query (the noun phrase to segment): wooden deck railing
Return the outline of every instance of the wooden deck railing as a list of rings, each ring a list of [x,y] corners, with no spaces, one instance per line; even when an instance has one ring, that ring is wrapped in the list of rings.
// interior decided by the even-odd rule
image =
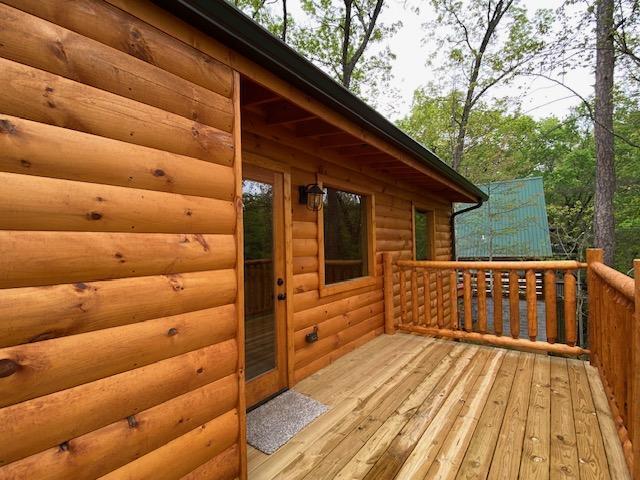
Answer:
[[[605,389],[627,462],[633,478],[640,479],[640,260],[634,261],[634,274],[635,280],[603,264],[602,251],[597,249],[591,249],[587,251],[588,273],[589,317],[589,336],[591,347],[591,363],[597,367]]]
[[[474,341],[500,346],[568,355],[590,355],[591,362],[597,367],[606,391],[632,478],[640,480],[640,259],[634,262],[635,280],[605,265],[602,261],[602,250],[588,249],[586,263],[571,261],[498,262],[398,261],[394,270],[391,254],[383,254],[385,312],[385,331],[392,334],[396,329],[433,336]],[[578,344],[577,303],[577,272],[587,270],[588,337],[582,346]],[[556,287],[557,278],[565,284],[560,295]],[[542,278],[542,296],[539,286],[537,279]],[[523,296],[521,285],[523,278],[525,287]]]
[[[500,346],[513,347],[576,355],[585,354],[589,351],[577,345],[576,298],[576,270],[585,268],[586,264],[573,261],[499,262],[409,261],[398,261],[399,319],[396,327],[400,329],[451,338],[474,340]],[[563,323],[558,322],[557,307],[556,276],[564,278]],[[543,278],[543,300],[538,299],[536,277]],[[538,309],[540,301],[544,303],[544,319],[540,323]],[[521,299],[519,282],[525,279],[525,296]],[[563,344],[558,341],[559,337],[564,339]],[[559,324],[564,331],[559,332]]]

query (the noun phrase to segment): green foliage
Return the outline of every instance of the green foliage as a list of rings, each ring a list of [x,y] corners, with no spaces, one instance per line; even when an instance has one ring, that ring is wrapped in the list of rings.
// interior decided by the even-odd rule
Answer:
[[[442,57],[436,68],[441,73],[442,83],[459,88],[464,84],[464,91],[470,86],[474,91],[472,96],[474,102],[478,101],[486,91],[499,82],[509,82],[515,75],[534,67],[528,62],[542,52],[546,45],[544,40],[553,23],[554,17],[550,10],[541,9],[530,15],[518,0],[513,1],[510,6],[504,6],[508,2],[492,2],[488,0],[430,0],[436,14],[436,19],[425,25],[428,42],[434,45],[434,58]],[[473,70],[477,65],[479,69],[477,79],[473,81]]]
[[[544,179],[547,208],[554,253],[558,256],[569,258],[582,258],[586,248],[593,244],[592,226],[594,209],[595,151],[592,128],[593,124],[584,105],[574,109],[564,120],[553,117],[536,120],[529,116],[510,112],[507,104],[498,102],[488,105],[481,102],[470,116],[467,145],[462,173],[477,183],[542,175]],[[614,130],[620,137],[615,139],[617,184],[615,200],[616,239],[617,243],[615,265],[621,271],[628,271],[634,258],[640,258],[640,149],[630,144],[640,144],[640,107],[637,100],[617,92]],[[433,86],[416,91],[411,113],[398,122],[399,126],[419,141],[432,149],[446,161],[450,161],[454,143],[455,126],[451,120],[451,111],[463,96],[459,91],[438,97]]]
[[[301,0],[303,15],[294,19],[291,15],[287,15],[287,43],[320,68],[354,93],[375,106],[380,93],[384,93],[387,97],[397,93],[389,86],[392,78],[391,63],[396,57],[384,42],[401,27],[402,23],[398,21],[390,24],[379,22],[379,13],[386,8],[383,0]],[[281,39],[283,26],[282,0],[227,0]],[[346,5],[350,5],[350,13],[348,16]]]
[[[529,175],[533,171],[530,164],[522,159],[521,143],[531,140],[537,132],[536,123],[531,117],[508,113],[506,102],[495,102],[491,107],[481,101],[470,114],[467,130],[467,138],[465,152],[465,161],[459,172],[479,183],[516,178]],[[437,87],[430,85],[415,92],[411,113],[399,121],[397,125],[429,148],[450,164],[455,147],[458,128],[452,116],[464,100],[463,93],[459,91],[453,91],[445,96],[437,96]]]
[[[282,38],[282,33],[284,22],[283,14],[281,8],[282,4],[282,0],[226,0],[272,33],[275,37]],[[294,20],[288,13],[287,18],[287,31],[295,29]]]
[[[430,218],[428,213],[417,210],[415,210],[414,218],[415,238],[415,260],[433,260],[431,257],[431,231]]]
[[[246,260],[251,260],[272,259],[273,255],[273,191],[271,185],[250,180],[243,180],[243,214],[244,236],[244,254]]]
[[[325,71],[356,94],[375,104],[375,100],[382,89],[388,88],[391,77],[391,63],[395,56],[384,42],[399,29],[401,22],[386,24],[376,20],[368,38],[367,36],[378,0],[351,0],[351,14],[347,17],[346,2],[334,0],[302,0],[302,7],[307,16],[308,26],[299,29],[292,39],[292,46]],[[350,64],[355,61],[353,69],[349,72]]]
[[[359,260],[363,259],[364,244],[366,240],[365,231],[366,226],[365,217],[364,196],[327,187],[325,190],[324,205],[325,258],[329,260]]]

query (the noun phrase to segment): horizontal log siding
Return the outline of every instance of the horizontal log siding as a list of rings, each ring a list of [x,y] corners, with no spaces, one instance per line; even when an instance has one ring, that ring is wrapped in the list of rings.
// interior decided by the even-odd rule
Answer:
[[[349,160],[327,150],[318,156],[319,146],[311,141],[294,137],[287,129],[269,125],[254,112],[243,111],[243,158],[258,162],[276,161],[289,166],[292,180],[292,193],[293,279],[294,383],[311,374],[367,341],[382,333],[384,324],[381,252],[393,252],[394,260],[411,259],[413,250],[412,213],[412,200],[434,209],[437,227],[436,240],[436,257],[442,260],[450,259],[451,249],[446,239],[450,238],[449,217],[450,206],[447,202],[430,203],[409,187],[393,180],[385,181],[373,172],[362,172],[350,167]],[[373,191],[375,198],[376,224],[376,281],[374,285],[323,297],[319,295],[318,256],[317,225],[316,214],[298,203],[298,186],[315,182],[318,173],[352,183]],[[318,327],[319,340],[311,345],[306,342],[304,337]],[[399,299],[398,276],[396,271],[395,277],[396,315],[399,315]],[[435,277],[431,291],[432,298],[431,307],[435,316],[436,304]],[[420,279],[418,302],[423,313],[423,287]],[[445,299],[449,299],[447,279]]]
[[[236,478],[240,473],[242,415],[239,410],[241,347],[238,343],[236,207],[234,71],[219,61],[179,41],[102,0],[81,0],[74,2],[11,0],[0,3],[0,162],[0,332],[0,360],[6,368],[0,384],[0,472],[0,478],[84,479],[102,476],[170,478],[177,476]],[[308,245],[307,252],[317,252],[317,245]]]

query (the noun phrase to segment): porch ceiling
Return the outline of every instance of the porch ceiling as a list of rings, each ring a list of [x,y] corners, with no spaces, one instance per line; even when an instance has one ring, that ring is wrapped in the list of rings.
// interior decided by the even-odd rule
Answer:
[[[451,201],[475,201],[468,193],[450,181],[440,178],[438,174],[419,164],[412,165],[401,159],[347,132],[272,91],[246,78],[243,78],[241,101],[243,109],[261,116],[267,125],[285,128],[290,133],[298,138],[317,143],[320,157],[322,152],[342,158],[357,168],[367,168],[393,179],[397,179]]]

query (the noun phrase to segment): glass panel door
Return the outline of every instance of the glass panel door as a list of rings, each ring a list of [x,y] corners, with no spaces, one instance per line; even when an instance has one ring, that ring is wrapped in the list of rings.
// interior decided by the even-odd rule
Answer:
[[[273,185],[254,180],[244,179],[243,184],[244,242],[245,331],[246,379],[250,380],[277,367],[276,352],[276,338],[274,273],[273,216],[274,198]]]
[[[245,344],[245,377],[247,382],[245,392],[247,405],[252,406],[286,387],[287,383],[287,350],[286,315],[284,197],[284,174],[255,166],[243,164],[244,175],[243,180],[244,270]]]

